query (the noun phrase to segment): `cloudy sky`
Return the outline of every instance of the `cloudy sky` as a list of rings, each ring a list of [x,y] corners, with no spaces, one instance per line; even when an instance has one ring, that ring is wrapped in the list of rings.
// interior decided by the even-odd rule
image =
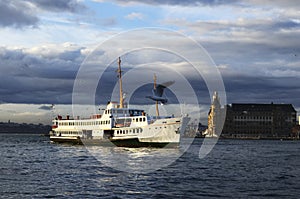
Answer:
[[[241,102],[246,103],[291,103],[300,112],[300,4],[294,0],[210,0],[188,0],[184,1],[174,0],[115,0],[111,1],[95,0],[0,0],[0,121],[5,121],[9,119],[19,122],[29,122],[34,122],[38,117],[40,122],[47,123],[51,115],[49,108],[52,104],[56,104],[60,111],[65,110],[64,106],[72,103],[72,95],[74,80],[82,63],[93,50],[103,42],[117,34],[139,28],[154,27],[176,31],[196,41],[202,45],[216,65],[222,76],[226,91],[227,103]],[[152,52],[144,52],[143,59],[151,56],[147,63],[155,61],[162,65],[168,64],[176,67],[182,67],[182,61],[176,57],[162,53]],[[209,94],[202,81],[191,77],[190,82],[196,93],[201,96],[204,108],[210,103]],[[123,63],[128,66],[135,64],[143,64],[141,60],[133,59],[133,54],[129,54]],[[113,77],[108,75],[107,82]],[[99,103],[107,100],[102,98]],[[182,48],[180,43],[177,48]]]

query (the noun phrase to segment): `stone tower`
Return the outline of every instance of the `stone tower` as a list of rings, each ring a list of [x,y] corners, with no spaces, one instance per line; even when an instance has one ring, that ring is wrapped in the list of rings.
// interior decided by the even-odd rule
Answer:
[[[222,131],[223,124],[222,119],[223,112],[221,106],[219,97],[217,92],[215,90],[213,97],[212,103],[208,114],[208,128],[205,134],[206,134],[206,137],[219,137]]]

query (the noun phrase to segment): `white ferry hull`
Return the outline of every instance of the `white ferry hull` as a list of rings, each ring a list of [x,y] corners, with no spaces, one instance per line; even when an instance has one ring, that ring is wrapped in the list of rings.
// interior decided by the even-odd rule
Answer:
[[[161,119],[157,120],[152,124],[143,127],[135,128],[130,127],[118,128],[113,128],[104,132],[103,137],[95,136],[88,137],[80,136],[70,136],[58,135],[54,133],[50,134],[50,139],[52,142],[63,143],[77,144],[92,145],[107,146],[130,147],[171,147],[178,146],[180,141],[180,136],[184,131],[189,119],[188,117],[183,117],[181,118],[173,118]],[[139,133],[137,129],[140,129]]]
[[[71,136],[51,136],[50,134],[50,140],[51,142],[60,143],[68,143],[77,144],[81,144],[81,139],[79,137]]]
[[[111,146],[135,148],[142,147],[156,147],[154,148],[171,147],[178,146],[179,142],[157,142],[149,141],[151,142],[143,141],[141,142],[138,138],[120,139],[116,140],[110,139],[86,139],[78,137],[68,137],[50,136],[50,141],[56,143],[76,144],[83,145],[104,146]]]

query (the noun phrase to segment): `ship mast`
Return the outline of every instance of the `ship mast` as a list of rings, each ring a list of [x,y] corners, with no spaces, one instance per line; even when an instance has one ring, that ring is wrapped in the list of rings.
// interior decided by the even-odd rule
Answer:
[[[158,101],[156,101],[156,116],[159,117],[159,112],[158,105]],[[154,90],[156,90],[156,83],[157,79],[156,74],[154,74]]]
[[[118,71],[119,85],[119,90],[120,100],[119,104],[120,108],[123,108],[124,107],[123,102],[123,96],[122,81],[122,75],[121,64],[121,60],[119,56],[118,63],[118,68],[117,73]]]

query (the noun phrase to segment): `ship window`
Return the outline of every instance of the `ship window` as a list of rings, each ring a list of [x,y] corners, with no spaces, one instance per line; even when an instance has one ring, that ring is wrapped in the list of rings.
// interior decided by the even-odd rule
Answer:
[[[139,121],[142,122],[142,118],[139,118]]]
[[[119,114],[123,114],[123,111],[121,110],[117,110],[118,115]]]
[[[145,121],[145,116],[143,119],[144,123]]]

